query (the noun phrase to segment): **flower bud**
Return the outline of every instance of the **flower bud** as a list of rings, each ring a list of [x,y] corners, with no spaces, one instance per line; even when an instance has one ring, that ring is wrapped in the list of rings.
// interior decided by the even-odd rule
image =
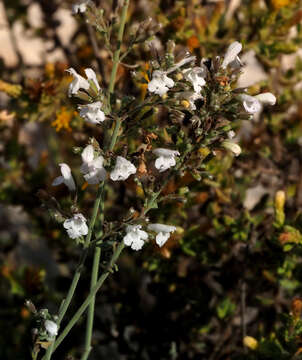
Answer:
[[[275,196],[275,206],[277,210],[282,211],[284,209],[285,201],[285,192],[283,190],[279,190],[279,192],[278,190]]]
[[[239,156],[241,153],[241,147],[237,144],[233,142],[227,140],[223,142],[222,145],[225,149],[230,150],[235,156]]]
[[[243,340],[243,342],[244,346],[245,346],[253,350],[256,350],[258,346],[258,341],[254,338],[250,336],[245,336]]]

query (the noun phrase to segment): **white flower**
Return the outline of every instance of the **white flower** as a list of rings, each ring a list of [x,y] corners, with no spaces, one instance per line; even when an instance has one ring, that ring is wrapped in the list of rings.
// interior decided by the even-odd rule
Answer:
[[[104,121],[105,119],[105,115],[103,111],[101,111],[102,102],[98,101],[97,102],[91,103],[84,106],[79,106],[78,108],[80,111],[80,116],[84,118],[86,121],[94,124],[98,124]]]
[[[263,105],[275,105],[276,101],[276,97],[271,93],[269,92],[265,92],[267,93],[262,93],[255,96],[256,99],[260,101]]]
[[[72,14],[83,13],[86,11],[88,3],[91,1],[89,0],[83,0],[81,1],[80,1],[72,5]]]
[[[150,224],[148,225],[148,229],[157,233],[156,240],[157,245],[161,247],[164,245],[170,236],[170,233],[174,232],[176,229],[176,227],[175,226],[171,226],[162,224],[155,223],[157,224]]]
[[[125,180],[132,174],[136,174],[136,167],[129,161],[123,157],[119,156],[118,156],[116,160],[116,162],[115,166],[113,170],[110,174],[110,178],[114,181]]]
[[[241,153],[241,147],[237,144],[231,141],[227,140],[226,139],[223,143],[222,141],[222,146],[226,149],[231,151],[235,156],[239,156]]]
[[[52,184],[52,186],[56,186],[61,184],[63,183],[68,187],[70,191],[75,191],[76,188],[74,180],[72,176],[70,167],[66,164],[64,163],[60,163],[62,164],[59,164],[62,176],[55,178]]]
[[[72,82],[70,83],[68,92],[68,96],[76,95],[80,89],[89,90],[90,86],[89,80],[90,81],[92,81],[96,87],[99,92],[100,88],[100,87],[97,80],[95,72],[90,68],[86,68],[85,71],[86,77],[87,75],[87,80],[79,74],[72,68],[70,68],[66,70],[66,71],[71,74],[74,78]]]
[[[180,155],[181,154],[177,151],[163,148],[158,148],[152,151],[158,157],[155,162],[155,167],[160,171],[158,172],[162,172],[176,165],[176,162],[175,157]]]
[[[98,92],[100,90],[100,86],[97,79],[96,75],[93,69],[89,68],[87,68],[84,70],[87,77],[88,81],[92,81],[97,89]]]
[[[81,155],[83,162],[81,166],[80,170],[84,175],[85,180],[90,184],[97,184],[106,179],[106,171],[103,166],[103,162],[104,160],[102,156],[98,156],[97,158],[94,158],[94,150],[92,145],[87,145],[89,146],[86,146]]]
[[[47,332],[50,337],[54,337],[57,336],[58,332],[58,325],[54,322],[50,320],[45,320],[44,325],[45,328]]]
[[[166,75],[166,72],[158,70],[155,70],[152,75],[152,79],[148,84],[148,90],[153,93],[157,94],[161,96],[167,93],[169,89],[173,87],[174,85],[174,81]]]
[[[123,239],[124,243],[126,246],[130,246],[134,250],[139,250],[143,247],[145,240],[149,239],[148,238],[148,234],[144,231],[139,229],[143,226],[139,225],[128,225],[126,229],[126,234]]]
[[[248,113],[253,114],[259,112],[261,109],[261,104],[259,100],[255,97],[245,94],[241,94],[241,96],[240,96],[243,102],[243,105],[245,109]]]
[[[233,139],[235,136],[236,135],[234,131],[232,130],[231,130],[227,132],[227,135],[229,139]]]
[[[221,66],[225,69],[230,63],[231,67],[233,65],[241,64],[240,60],[238,56],[242,49],[242,44],[236,41],[235,41],[229,46],[225,54],[224,59]]]
[[[74,214],[72,218],[65,220],[64,224],[63,225],[64,227],[67,231],[68,235],[71,239],[75,239],[87,234],[88,232],[88,227],[86,223],[86,219],[82,214],[78,213],[79,214]]]
[[[185,70],[184,73],[185,79],[189,81],[192,85],[194,89],[194,92],[199,93],[200,93],[201,89],[206,83],[206,82],[204,79],[206,75],[206,71],[205,68],[201,67],[193,67],[195,68]]]
[[[192,110],[196,110],[195,100],[202,99],[202,95],[192,91],[185,91],[183,92],[178,93],[178,95],[181,99],[186,100],[189,102],[189,109]]]

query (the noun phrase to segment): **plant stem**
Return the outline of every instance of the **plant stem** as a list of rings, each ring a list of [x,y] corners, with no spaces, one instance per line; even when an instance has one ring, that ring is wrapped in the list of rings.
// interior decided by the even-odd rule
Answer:
[[[72,328],[77,322],[81,316],[95,297],[96,294],[101,287],[108,276],[111,272],[113,266],[116,262],[125,246],[122,241],[118,246],[116,250],[113,254],[109,263],[106,269],[102,275],[101,275],[96,284],[90,292],[86,299],[64,329],[60,335],[57,339],[54,344],[54,352],[67,335]]]
[[[117,48],[114,53],[113,62],[113,66],[111,74],[110,81],[108,89],[108,100],[109,108],[111,108],[110,99],[111,95],[114,90],[116,77],[118,66],[120,59],[120,52],[122,43],[126,20],[129,3],[129,0],[125,0],[124,5],[122,11],[120,25],[118,33],[118,39]],[[94,315],[95,303],[95,296],[92,296],[89,306],[87,319],[85,339],[85,349],[83,354],[80,360],[87,360],[92,348],[91,344],[93,328]],[[95,247],[91,279],[90,288],[90,293],[96,285],[98,277],[99,267],[101,252],[101,247]],[[110,151],[112,151],[114,147],[117,140],[118,134],[121,124],[121,120],[118,118],[116,122],[109,148]],[[101,222],[103,222],[104,216],[104,197],[102,197],[101,206],[102,207]]]
[[[95,200],[92,216],[90,221],[88,233],[84,245],[85,251],[82,256],[78,265],[71,284],[66,298],[63,303],[59,311],[57,324],[60,325],[70,304],[76,289],[78,282],[80,278],[84,263],[87,256],[88,250],[90,243],[94,226],[96,219],[99,207],[103,192],[104,182],[102,182],[99,187],[98,190],[96,201]],[[48,348],[44,357],[46,360],[50,360],[54,349],[54,341]]]
[[[94,296],[90,304],[89,304],[87,320],[86,328],[85,341],[85,349],[81,359],[86,360],[88,357],[92,349],[91,344],[92,335],[94,318],[95,298]],[[94,255],[92,271],[91,277],[90,292],[97,283],[101,253],[101,249],[99,246],[95,246]],[[100,219],[101,227],[104,220],[104,190],[101,197],[101,217]],[[101,188],[104,189],[104,186]]]
[[[117,47],[114,53],[113,58],[113,66],[110,79],[109,88],[108,87],[109,93],[109,105],[110,103],[110,94],[112,94],[114,90],[115,82],[120,56],[121,46],[123,38],[125,26],[128,9],[129,4],[130,0],[124,0],[124,3],[121,16],[121,20],[119,29],[118,34],[118,38]]]
[[[116,250],[113,254],[109,263],[105,271],[101,276],[95,285],[90,291],[88,296],[76,313],[64,329],[61,334],[57,339],[54,344],[54,352],[61,343],[79,319],[91,302],[93,302],[96,294],[103,284],[106,279],[110,273],[112,269],[112,267],[118,259],[121,253],[125,246],[123,240],[118,246]],[[152,209],[152,202],[154,202],[160,194],[162,190],[168,181],[168,179],[166,179],[161,188],[158,192],[154,193],[150,202],[149,203],[151,206],[148,206],[142,214],[145,215]],[[177,167],[178,170],[182,163],[182,162],[189,151],[186,151],[183,155]],[[90,349],[88,353],[89,356]]]

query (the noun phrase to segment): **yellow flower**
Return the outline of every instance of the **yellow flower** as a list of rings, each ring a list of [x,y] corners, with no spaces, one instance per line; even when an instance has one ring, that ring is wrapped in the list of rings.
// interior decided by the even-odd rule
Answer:
[[[22,92],[22,88],[21,85],[17,85],[5,82],[6,81],[0,80],[0,92],[3,92],[12,97],[16,98],[20,96]]]
[[[56,118],[51,124],[52,127],[55,127],[56,131],[58,132],[62,130],[63,129],[67,130],[69,132],[73,131],[72,130],[70,126],[70,123],[73,117],[73,116],[77,113],[72,110],[67,110],[66,107],[62,107],[58,113]]]
[[[254,338],[250,336],[245,336],[243,340],[244,345],[249,348],[253,350],[256,350],[258,346],[258,341]]]
[[[271,3],[273,7],[277,10],[281,8],[291,4],[297,1],[295,0],[271,0]]]

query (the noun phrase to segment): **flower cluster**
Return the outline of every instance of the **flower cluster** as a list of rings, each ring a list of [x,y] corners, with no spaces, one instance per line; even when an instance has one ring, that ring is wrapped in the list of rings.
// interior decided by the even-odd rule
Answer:
[[[123,239],[125,245],[130,247],[134,250],[140,250],[148,239],[148,233],[142,230],[141,231],[142,225],[129,225],[126,229],[126,234]],[[159,247],[161,247],[166,243],[170,236],[170,234],[176,230],[176,227],[162,224],[156,224],[149,224],[147,228],[149,230],[156,233],[156,242]]]
[[[107,171],[103,163],[110,163],[110,159],[105,159],[101,154],[97,153],[92,145],[87,145],[81,153],[82,163],[80,170],[86,182],[91,185],[98,184],[107,179]],[[68,93],[69,96],[76,96],[81,92],[87,92],[88,94],[92,91],[94,96],[99,97],[101,89],[94,71],[89,68],[85,69],[86,79],[80,75],[72,68],[66,70],[74,77],[69,86]],[[109,177],[113,181],[125,181],[132,175],[136,173],[137,169],[135,165],[125,158],[117,155],[114,167],[111,169]],[[152,151],[156,157],[155,163],[155,167],[159,172],[163,172],[176,165],[176,157],[180,155],[179,151],[162,148],[158,148]],[[70,238],[75,239],[87,235],[88,231],[85,218],[81,213],[76,213],[70,218],[65,220],[64,226]],[[99,124],[105,120],[105,115],[102,109],[102,102],[98,100],[94,102],[77,106],[80,110],[80,115],[88,122],[95,124]],[[125,238],[125,244],[126,244],[137,250],[142,247],[143,243],[148,237],[147,233],[141,230],[139,225],[134,226],[129,225],[127,229],[127,234]],[[76,184],[69,166],[65,162],[60,164],[61,171],[61,175],[54,180],[52,184],[54,186],[65,184],[71,192],[76,191]],[[157,242],[160,246],[166,241],[158,240]],[[169,86],[174,84],[168,81]],[[166,81],[165,76],[162,81]]]
[[[172,99],[180,100],[180,104],[191,111],[198,111],[196,104],[197,100],[204,100],[206,93],[204,89],[211,76],[210,72],[214,66],[218,75],[232,76],[232,72],[242,66],[239,56],[243,46],[236,41],[229,46],[223,58],[215,57],[215,65],[209,65],[206,60],[202,60],[199,66],[195,66],[196,56],[186,56],[180,61],[164,70],[160,68],[153,69],[152,77],[147,86],[149,93],[153,95],[163,97],[177,85],[177,91],[171,93]],[[102,155],[94,149],[93,145],[87,145],[82,152],[82,164],[80,170],[88,184],[98,184],[106,180],[108,176],[112,181],[124,181],[137,172],[136,166],[124,156],[116,156],[114,165],[111,158],[106,157],[106,152]],[[74,77],[68,88],[68,95],[80,97],[81,93],[89,95],[88,99],[93,99],[90,103],[78,105],[80,115],[84,120],[93,124],[100,124],[106,120],[104,108],[108,108],[103,103],[104,98],[95,73],[91,68],[85,68],[86,79],[78,74],[72,67],[67,71]],[[235,95],[245,111],[250,115],[259,112],[264,105],[275,105],[276,97],[270,93],[264,93],[254,96],[242,92]],[[181,154],[176,150],[159,147],[151,150],[156,157],[154,165],[159,173],[165,172],[176,165],[177,159]],[[148,238],[148,233],[142,230],[142,225],[128,225],[124,239],[125,244],[135,250],[141,249]],[[64,222],[64,227],[71,238],[75,239],[87,234],[88,230],[85,217],[78,213]],[[175,231],[175,227],[159,224],[150,224],[147,229],[156,233],[156,243],[161,247],[167,240],[171,232]],[[54,186],[64,183],[72,192],[77,189],[68,164],[60,164],[62,174],[53,181]],[[230,130],[225,133],[225,138],[220,141],[220,145],[237,156],[241,153],[241,147],[232,140],[236,134]],[[81,6],[86,6],[86,2],[82,2]],[[77,10],[81,11],[82,7]]]
[[[219,65],[213,68],[213,63],[209,66],[209,60],[202,60],[199,66],[194,66],[195,61],[195,57],[186,57],[181,61],[167,70],[157,69],[153,71],[151,80],[148,84],[148,91],[153,94],[165,97],[170,90],[177,86],[177,90],[171,93],[170,98],[179,99],[181,104],[190,111],[196,111],[196,100],[204,100],[207,94],[202,90],[207,84],[207,80],[211,77],[209,73],[213,71],[223,78],[229,78],[224,75],[232,76],[232,72],[236,71],[243,66],[239,56],[243,45],[235,40],[227,49],[223,58],[217,56],[214,62]],[[254,114],[260,112],[264,105],[274,105],[276,102],[276,97],[272,94],[268,92],[252,96],[244,92],[237,95],[239,100],[242,104],[242,108],[249,114]],[[156,162],[156,166],[160,171],[164,171],[169,165],[175,163],[174,157],[180,154],[176,152],[171,152],[170,154],[162,149],[158,149],[153,152],[159,156]],[[239,145],[235,144],[230,140],[233,136],[226,135],[230,138],[220,144],[223,147],[233,152],[237,157],[241,152]],[[186,64],[190,64],[189,68],[180,69]],[[177,75],[173,77],[171,73],[178,71]]]

